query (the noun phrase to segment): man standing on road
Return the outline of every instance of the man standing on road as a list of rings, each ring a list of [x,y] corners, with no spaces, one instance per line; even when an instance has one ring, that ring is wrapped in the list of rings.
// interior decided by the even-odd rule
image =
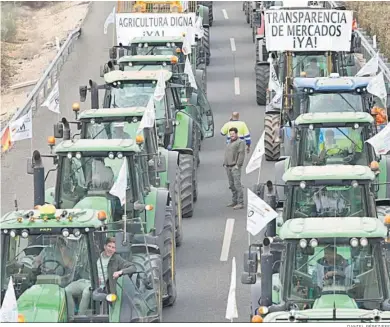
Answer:
[[[229,122],[225,123],[221,130],[222,137],[223,136],[227,136],[227,143],[229,143],[230,139],[229,130],[234,127],[238,130],[238,135],[240,139],[245,140],[245,142],[247,146],[247,150],[248,154],[250,152],[251,138],[249,130],[245,122],[239,120],[239,113],[237,112],[233,112],[232,116]]]
[[[223,166],[225,167],[227,174],[229,183],[229,187],[233,194],[232,199],[232,203],[227,206],[229,207],[233,207],[234,210],[243,209],[243,191],[241,183],[241,172],[244,161],[245,155],[245,144],[243,140],[238,137],[238,131],[236,127],[229,128],[230,142],[227,146],[225,152],[224,162]]]

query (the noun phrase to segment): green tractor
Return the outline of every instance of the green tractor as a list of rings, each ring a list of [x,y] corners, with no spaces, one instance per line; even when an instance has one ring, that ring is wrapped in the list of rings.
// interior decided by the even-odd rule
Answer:
[[[71,209],[57,208],[50,204],[45,204],[45,175],[41,154],[34,150],[30,172],[34,174],[34,210],[21,210],[15,202],[15,211],[6,213],[1,219],[1,302],[3,302],[7,287],[11,279],[14,287],[20,321],[31,323],[60,323],[69,322],[73,323],[144,322],[161,322],[162,316],[163,274],[163,261],[162,254],[151,235],[146,232],[148,225],[142,217],[147,206],[138,204],[138,214],[128,219],[113,221],[108,221],[107,211],[88,208],[75,208]],[[106,239],[115,237],[115,251],[128,263],[123,267],[133,267],[121,275],[114,284],[109,283],[102,289],[101,279],[112,280],[111,276],[106,276],[98,269],[103,266],[101,252],[105,249]],[[83,286],[82,298],[71,292],[72,288]],[[75,311],[70,313],[72,307]]]
[[[194,91],[187,98],[183,98],[180,92],[190,90],[181,84],[170,83],[172,76],[171,72],[163,70],[166,86],[164,99],[156,104],[156,126],[159,143],[169,150],[179,152],[179,166],[181,170],[180,180],[187,185],[186,189],[182,189],[182,217],[191,217],[193,213],[193,204],[197,198],[197,168],[200,162],[199,153],[202,139],[212,137],[214,133],[213,115],[204,93],[200,90]],[[89,83],[91,95],[91,109],[99,109],[99,89],[105,89],[103,108],[146,107],[149,100],[155,91],[160,70],[154,71],[113,71],[105,74],[105,84],[100,86],[90,80]],[[80,101],[85,102],[88,87],[80,87]],[[192,180],[191,185],[187,184],[186,180]],[[200,103],[199,108],[192,103]]]
[[[181,207],[181,195],[180,168],[178,165],[178,152],[174,151],[169,151],[158,145],[155,128],[146,128],[140,133],[137,132],[141,120],[146,109],[140,106],[135,108],[122,108],[96,109],[84,110],[78,115],[76,111],[77,126],[80,131],[80,139],[129,139],[143,141],[140,145],[141,153],[139,158],[143,171],[147,171],[150,185],[157,187],[162,187],[167,188],[172,196],[172,206],[174,210],[176,235],[176,246],[180,246],[183,238],[183,233]],[[61,122],[55,125],[54,134],[55,138],[70,138],[70,123],[64,117]],[[78,105],[74,108],[78,109]]]
[[[386,155],[377,156],[371,145],[365,142],[376,133],[376,126],[374,126],[374,119],[368,112],[318,112],[302,114],[295,120],[292,129],[284,128],[281,143],[281,152],[282,156],[279,161],[275,163],[275,183],[277,187],[278,200],[282,202],[287,200],[283,190],[283,181],[281,177],[285,171],[292,167],[305,166],[342,165],[358,165],[370,167],[376,175],[376,184],[372,185],[376,195],[376,204],[381,207],[376,208],[381,211],[386,210],[386,206],[390,206],[390,186],[388,181],[390,169],[390,158]],[[286,135],[287,131],[291,134]]]
[[[364,323],[383,321],[390,321],[389,267],[383,254],[384,239],[389,236],[389,229],[378,219],[361,216],[351,217],[316,217],[291,219],[282,226],[279,239],[265,238],[261,244],[252,244],[245,254],[242,284],[251,284],[251,322],[274,322],[357,322]]]
[[[175,220],[171,198],[168,189],[154,187],[150,185],[148,173],[143,164],[140,146],[132,139],[69,139],[60,143],[55,147],[53,157],[57,172],[55,187],[47,189],[44,196],[46,203],[52,204],[58,209],[92,209],[106,212],[108,222],[121,221],[124,217],[141,219],[145,231],[147,242],[153,245],[155,253],[159,253],[163,260],[163,289],[162,300],[165,306],[172,305],[176,298],[176,271]],[[125,159],[127,163],[127,188],[125,205],[121,206],[118,196],[111,195],[110,191],[117,179]],[[55,141],[54,136],[50,141],[50,146],[54,147]]]
[[[377,217],[383,219],[380,212],[377,212],[376,207],[374,190],[375,173],[367,166],[333,164],[322,166],[300,166],[287,169],[283,175],[282,184],[274,184],[270,181],[256,188],[255,193],[278,212],[278,217],[267,225],[266,236],[273,237],[280,234],[280,228],[288,221],[292,219],[316,217]]]
[[[186,57],[182,51],[184,37],[144,37],[140,38],[134,38],[130,46],[116,46],[110,49],[110,60],[105,65],[101,67],[101,77],[104,77],[104,74],[115,69],[115,65],[118,65],[120,70],[128,70],[130,66],[127,66],[131,57],[137,58],[138,65],[142,65],[142,61],[147,61],[147,59],[142,59],[151,56],[157,61],[161,61],[161,64],[167,63],[165,65],[176,68],[171,72],[180,73],[184,73],[184,68]],[[206,59],[201,49],[197,46],[191,46],[191,54],[189,57],[194,76],[203,89],[206,94],[207,92],[207,76]],[[177,57],[177,59],[171,57],[173,56]]]

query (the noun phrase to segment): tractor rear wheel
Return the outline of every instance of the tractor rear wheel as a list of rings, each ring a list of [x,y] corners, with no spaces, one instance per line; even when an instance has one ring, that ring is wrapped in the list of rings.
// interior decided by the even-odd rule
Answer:
[[[164,288],[163,305],[164,307],[173,305],[175,301],[177,296],[176,285],[176,257],[175,234],[175,228],[172,221],[172,209],[168,206],[166,209],[164,227],[162,235],[164,243],[162,251],[163,261],[163,272]]]
[[[270,71],[269,67],[270,66],[265,64],[261,65],[256,64],[255,68],[256,78],[256,100],[257,104],[262,106],[266,105],[266,101],[267,91],[268,84]]]
[[[193,182],[194,176],[193,177],[194,171],[194,156],[190,154],[179,154],[180,183],[181,193],[181,206],[182,210],[181,210],[183,218],[187,218],[192,217],[193,214],[194,204],[193,200],[194,196]]]
[[[176,174],[175,188],[176,208],[175,224],[176,234],[175,232],[176,238],[176,247],[178,247],[181,245],[183,238],[182,214],[181,196],[180,179],[180,171],[178,166],[177,165]]]
[[[210,49],[210,30],[208,27],[204,27],[204,32],[203,43],[204,49],[206,56],[206,65],[208,66],[210,63],[211,52]]]
[[[265,114],[265,118],[264,127],[265,135],[264,139],[265,147],[265,156],[267,161],[275,161],[279,159],[280,155],[280,144],[278,140],[279,139],[280,119],[280,114]]]
[[[162,322],[162,316],[163,304],[162,300],[163,288],[162,260],[160,254],[149,254],[149,256],[143,253],[134,253],[132,256],[132,261],[136,266],[138,271],[145,271],[146,276],[150,276],[153,280],[153,290],[148,291],[145,296],[145,300],[152,312],[158,314],[158,318],[152,322]],[[155,307],[157,304],[157,308]]]

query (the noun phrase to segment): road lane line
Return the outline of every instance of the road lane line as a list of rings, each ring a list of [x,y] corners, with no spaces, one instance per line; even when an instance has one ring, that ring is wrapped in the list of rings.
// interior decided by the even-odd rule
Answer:
[[[235,77],[234,79],[234,83],[235,95],[240,95],[240,82],[239,77]]]
[[[222,13],[223,13],[225,19],[229,19],[226,9],[222,9]]]
[[[235,38],[234,40],[234,38],[230,38],[230,40],[231,48],[232,52],[236,52]]]
[[[236,219],[227,219],[226,222],[224,237],[223,241],[221,254],[220,259],[220,261],[227,261],[228,259],[229,252],[233,231],[235,220]]]

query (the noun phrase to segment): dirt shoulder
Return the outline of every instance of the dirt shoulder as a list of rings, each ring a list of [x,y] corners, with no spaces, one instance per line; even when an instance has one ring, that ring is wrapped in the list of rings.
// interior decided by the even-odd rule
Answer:
[[[16,2],[1,3],[2,15],[1,68],[2,73],[1,80],[1,117],[2,121],[13,115],[17,108],[23,106],[30,91],[35,85],[23,88],[11,89],[14,85],[39,79],[57,53],[56,37],[62,45],[70,31],[80,26],[88,11],[90,1],[38,2],[36,6],[27,6],[20,2]]]
[[[386,57],[390,58],[390,35],[388,32],[389,26],[389,22],[388,17],[390,17],[390,3],[387,1],[382,2],[376,1],[352,1],[350,2],[345,2],[346,7],[350,10],[353,10],[358,23],[364,30],[372,36],[375,35],[377,36],[377,41],[381,52],[385,54]]]

